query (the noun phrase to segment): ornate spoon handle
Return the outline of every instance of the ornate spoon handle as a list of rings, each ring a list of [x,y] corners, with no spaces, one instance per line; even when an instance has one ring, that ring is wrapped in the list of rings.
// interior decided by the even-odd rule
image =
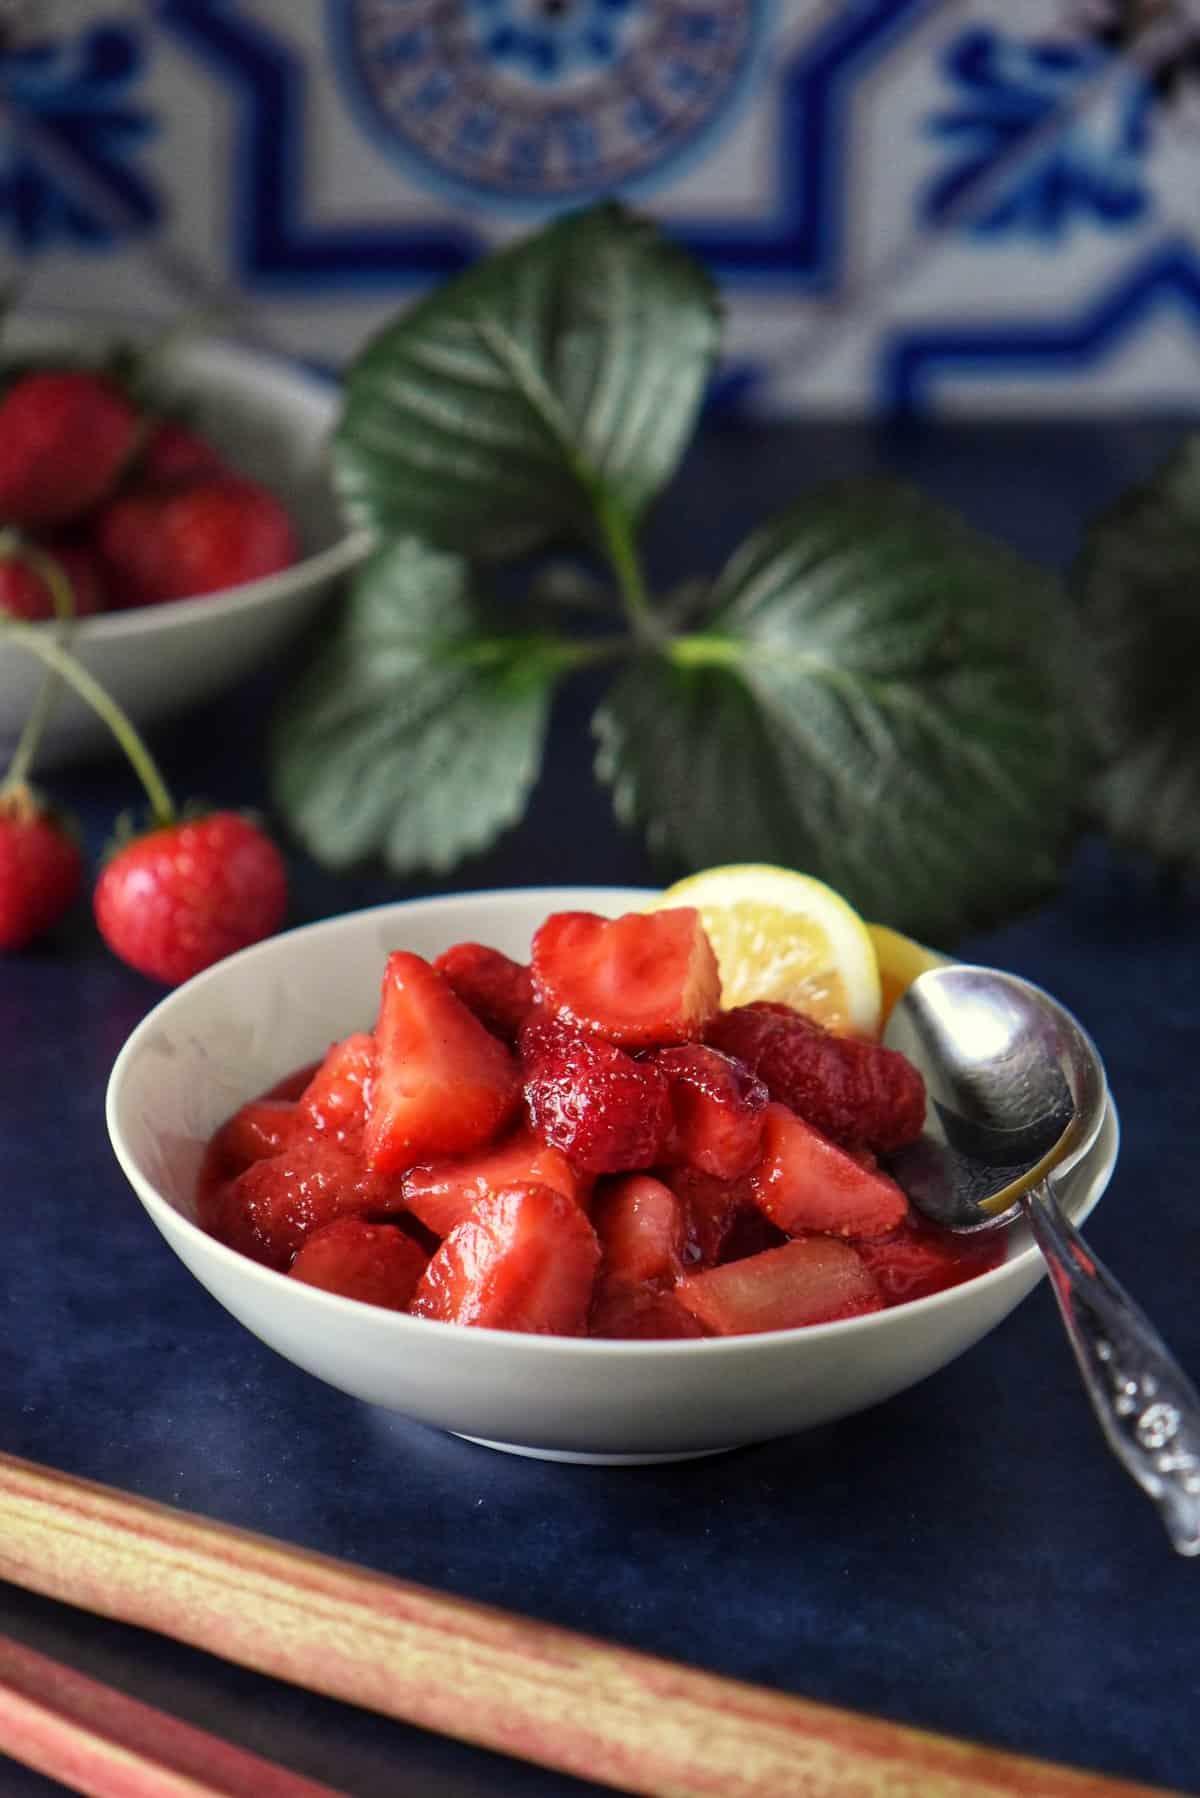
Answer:
[[[1062,1211],[1048,1179],[1027,1193],[1022,1204],[1049,1270],[1053,1290],[1091,1402],[1114,1454],[1158,1506],[1174,1549],[1184,1556],[1200,1555],[1200,1397],[1152,1325],[1090,1249]]]

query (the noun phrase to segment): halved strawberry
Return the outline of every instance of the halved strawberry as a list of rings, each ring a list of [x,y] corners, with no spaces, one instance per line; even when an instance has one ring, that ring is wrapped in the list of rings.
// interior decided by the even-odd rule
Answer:
[[[857,1316],[884,1309],[884,1300],[871,1273],[853,1247],[828,1237],[805,1237],[743,1259],[682,1278],[673,1289],[677,1298],[712,1334],[727,1335],[786,1329]]]
[[[372,1223],[350,1216],[337,1219],[312,1233],[304,1242],[289,1269],[289,1277],[340,1295],[395,1310],[407,1309],[429,1258],[403,1230],[393,1225]]]
[[[359,1158],[333,1142],[305,1136],[275,1156],[258,1161],[212,1194],[204,1220],[206,1227],[233,1248],[269,1266],[285,1271],[307,1236],[339,1217],[350,1215],[386,1215],[403,1209],[400,1182],[370,1175]]]
[[[535,1006],[532,976],[529,968],[492,948],[472,942],[464,942],[455,945],[436,958],[433,965],[444,977],[454,992],[492,1032],[510,1043],[515,1043],[521,1027]]]
[[[300,1108],[315,1132],[354,1149],[361,1144],[371,1083],[374,1076],[376,1056],[374,1037],[369,1033],[360,1032],[332,1045],[301,1096]]]
[[[521,1129],[499,1146],[475,1156],[414,1167],[404,1177],[404,1198],[412,1214],[439,1238],[448,1235],[480,1199],[515,1185],[536,1184],[550,1188],[581,1204],[589,1183],[577,1173],[563,1154],[526,1129]]]
[[[758,1002],[721,1013],[707,1030],[707,1042],[746,1063],[764,1082],[772,1099],[784,1104],[824,1134],[845,1145],[887,1152],[919,1137],[925,1121],[926,1097],[922,1075],[902,1054],[870,1040],[834,1034],[813,1019],[775,1002]]]
[[[543,1005],[581,1030],[598,1034],[624,1047],[642,1047],[675,1043],[699,1037],[716,1015],[721,997],[717,964],[697,910],[680,908],[651,913],[631,913],[611,920],[584,911],[551,914],[536,932],[531,949],[534,986]]]
[[[864,1238],[883,1236],[897,1227],[908,1214],[908,1201],[898,1184],[881,1171],[867,1167],[779,1103],[772,1103],[766,1109],[762,1159],[747,1180],[755,1202],[770,1220],[791,1236],[803,1231],[818,1231],[843,1237]]]
[[[241,1107],[217,1132],[212,1145],[212,1157],[224,1177],[233,1177],[255,1162],[280,1153],[294,1142],[306,1127],[307,1121],[296,1103],[270,1098],[251,1100]]]
[[[675,1129],[663,1159],[685,1164],[721,1180],[732,1180],[748,1172],[758,1159],[761,1148],[764,1110],[768,1102],[767,1088],[745,1065],[713,1048],[700,1044],[685,1044],[657,1050],[653,1059],[667,1076]]]
[[[1005,1258],[1006,1244],[1003,1230],[972,1235],[948,1235],[911,1214],[894,1233],[857,1245],[860,1253],[890,1305],[916,1299],[972,1279],[1000,1264]]]
[[[468,1153],[494,1140],[520,1101],[520,1075],[512,1055],[456,997],[441,975],[416,954],[398,950],[388,958],[375,1037],[377,1048],[376,1074],[369,1091],[364,1142],[367,1165],[377,1173],[401,1172],[430,1157]]]
[[[600,1249],[590,1222],[574,1201],[544,1186],[528,1184],[510,1188],[480,1200],[471,1213],[450,1233],[425,1270],[410,1308],[414,1315],[442,1321],[535,1333],[578,1335],[584,1331]]]

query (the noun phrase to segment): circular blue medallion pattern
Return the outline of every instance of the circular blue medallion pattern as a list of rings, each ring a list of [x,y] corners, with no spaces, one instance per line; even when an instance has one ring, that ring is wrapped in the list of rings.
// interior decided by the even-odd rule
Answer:
[[[416,157],[431,172],[490,197],[552,202],[607,191],[657,170],[699,139],[727,110],[737,93],[756,40],[763,0],[459,0],[355,0],[338,8],[351,69],[377,131],[408,157]]]

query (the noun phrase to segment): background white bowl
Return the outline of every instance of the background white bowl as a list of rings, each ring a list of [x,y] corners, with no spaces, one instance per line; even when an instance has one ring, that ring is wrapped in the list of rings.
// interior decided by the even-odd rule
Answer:
[[[260,665],[304,624],[335,580],[364,556],[367,539],[343,525],[330,481],[326,446],[341,403],[337,386],[293,364],[216,339],[182,337],[161,347],[154,366],[163,396],[180,401],[190,418],[240,470],[271,488],[288,508],[301,541],[304,558],[280,574],[196,598],[96,616],[79,622],[72,635],[72,650],[140,726],[149,726],[217,695]],[[94,321],[89,325],[17,318],[5,321],[4,360],[59,351],[98,356],[113,340],[136,339],[136,333]],[[39,765],[54,764],[113,747],[107,730],[73,694],[62,694],[39,755]],[[27,715],[42,669],[34,656],[0,645],[0,754],[12,747]]]
[[[431,957],[459,939],[479,940],[524,959],[535,926],[553,909],[589,909],[614,915],[645,902],[639,890],[583,887],[496,892],[398,903],[303,927],[237,954],[170,994],[136,1028],[114,1064],[107,1097],[107,1125],[118,1160],[154,1223],[196,1277],[243,1324],[289,1360],[353,1396],[491,1445],[558,1459],[609,1461],[682,1458],[802,1430],[882,1401],[950,1362],[1004,1318],[1042,1277],[1042,1259],[1021,1227],[1010,1233],[1009,1257],[1000,1268],[948,1291],[861,1319],[770,1334],[677,1342],[630,1342],[534,1336],[438,1324],[331,1295],[256,1264],[214,1240],[195,1225],[194,1188],[205,1140],[234,1109],[375,1016],[385,956],[399,946]],[[1067,1207],[1077,1222],[1096,1204],[1110,1177],[1117,1151],[1117,1119],[1110,1113],[1097,1146],[1063,1186]]]

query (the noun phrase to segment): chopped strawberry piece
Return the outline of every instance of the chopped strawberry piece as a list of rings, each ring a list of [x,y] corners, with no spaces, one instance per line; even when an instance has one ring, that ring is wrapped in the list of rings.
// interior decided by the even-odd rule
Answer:
[[[361,1145],[371,1084],[374,1076],[376,1055],[374,1038],[370,1033],[359,1032],[333,1045],[307,1085],[300,1100],[301,1109],[314,1131],[351,1149]]]
[[[512,1115],[520,1096],[520,1074],[508,1049],[484,1027],[429,964],[417,955],[397,950],[388,959],[376,1032],[377,1057],[375,1077],[369,1091],[364,1142],[367,1164],[376,1173],[400,1172],[429,1157],[469,1153],[493,1141]]]
[[[683,1270],[689,1223],[683,1203],[669,1187],[651,1176],[636,1174],[608,1183],[597,1191],[593,1215],[602,1255],[592,1302],[589,1333],[610,1337],[662,1338],[702,1334],[697,1321],[676,1302],[670,1289]]]
[[[584,1200],[586,1183],[559,1150],[548,1145],[528,1130],[520,1129],[503,1144],[480,1155],[411,1168],[404,1178],[405,1201],[413,1215],[439,1238],[447,1236],[480,1199],[515,1185],[534,1184],[545,1186],[580,1204]]]
[[[592,1217],[603,1254],[602,1275],[618,1275],[633,1285],[652,1280],[672,1281],[684,1271],[684,1254],[687,1242],[688,1222],[683,1202],[666,1184],[648,1175],[635,1174],[611,1183],[597,1191]]]
[[[650,913],[632,913],[610,920],[587,912],[561,912],[548,917],[534,936],[532,948],[533,979],[539,999],[553,1012],[583,1031],[593,1032],[627,1048],[675,1043],[700,1037],[717,1012],[721,995],[717,964],[698,912],[690,907]]]
[[[713,1048],[700,1044],[686,1044],[658,1050],[653,1058],[668,1080],[675,1129],[663,1159],[685,1164],[720,1180],[733,1180],[748,1172],[760,1154],[764,1110],[769,1097],[764,1083],[743,1064]]]
[[[971,1279],[999,1265],[1005,1258],[1006,1245],[1003,1231],[957,1236],[947,1235],[911,1214],[892,1234],[857,1245],[860,1253],[890,1305],[926,1296]]]
[[[655,1340],[694,1338],[707,1334],[700,1320],[682,1305],[672,1290],[609,1280],[599,1276],[588,1322],[588,1335],[601,1338]]]
[[[744,1062],[765,1082],[771,1096],[831,1138],[845,1144],[885,1152],[915,1139],[923,1129],[926,1103],[924,1084],[919,1071],[901,1054],[865,1040],[834,1035],[812,1019],[781,1005],[757,1003],[720,1014],[707,1031],[707,1042]]]
[[[520,1185],[481,1199],[471,1213],[453,1230],[429,1262],[410,1307],[412,1314],[441,1321],[534,1333],[578,1335],[584,1331],[600,1249],[589,1220],[574,1201],[541,1185]]]
[[[690,1168],[680,1166],[664,1169],[664,1178],[684,1204],[687,1230],[684,1260],[690,1266],[712,1266],[725,1257],[728,1244],[746,1213],[759,1216],[747,1179],[724,1181]]]
[[[214,1140],[213,1156],[224,1177],[233,1177],[257,1161],[283,1152],[304,1132],[306,1121],[297,1103],[265,1098],[251,1101],[239,1109],[221,1128]]]
[[[290,1277],[340,1295],[395,1310],[404,1310],[409,1305],[428,1261],[426,1253],[401,1229],[393,1225],[371,1223],[356,1217],[341,1217],[313,1232],[302,1245],[289,1271]]]
[[[673,1122],[666,1076],[651,1062],[639,1062],[605,1039],[577,1034],[568,1027],[537,1022],[522,1032],[521,1053],[526,1070],[525,1101],[533,1129],[546,1142],[560,1149],[579,1169],[594,1173],[634,1171],[659,1161]]]
[[[455,993],[487,1028],[510,1043],[516,1043],[521,1027],[535,1006],[532,976],[529,968],[494,949],[472,942],[464,942],[454,946],[435,959],[433,966],[441,973]]]
[[[712,1334],[727,1335],[786,1329],[858,1316],[884,1308],[884,1300],[874,1279],[856,1251],[847,1244],[823,1237],[807,1237],[741,1260],[684,1277],[675,1285],[675,1296]]]
[[[897,1227],[908,1214],[908,1203],[902,1189],[886,1174],[862,1166],[858,1160],[780,1104],[772,1103],[766,1111],[762,1160],[748,1179],[754,1201],[770,1220],[790,1235],[813,1230],[851,1238],[883,1236]]]
[[[256,1162],[213,1194],[205,1225],[228,1245],[269,1266],[285,1271],[308,1235],[337,1218],[349,1215],[384,1215],[402,1210],[402,1194],[399,1182],[370,1176],[359,1158],[330,1141],[304,1136],[279,1154]]]

